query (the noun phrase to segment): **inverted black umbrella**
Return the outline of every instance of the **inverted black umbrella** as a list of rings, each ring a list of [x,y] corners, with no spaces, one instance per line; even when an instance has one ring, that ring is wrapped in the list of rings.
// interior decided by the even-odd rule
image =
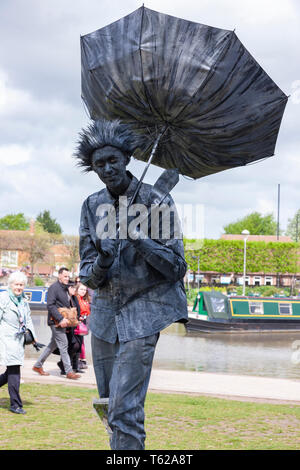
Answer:
[[[81,37],[82,73],[82,97],[88,109],[91,119],[105,118],[110,120],[118,118],[131,125],[133,130],[141,136],[141,145],[133,155],[137,158],[167,169],[177,168],[181,174],[197,178],[242,165],[273,155],[284,110],[288,98],[279,88],[245,48],[233,31],[224,30],[188,21],[153,11],[143,6],[125,17],[96,31]]]

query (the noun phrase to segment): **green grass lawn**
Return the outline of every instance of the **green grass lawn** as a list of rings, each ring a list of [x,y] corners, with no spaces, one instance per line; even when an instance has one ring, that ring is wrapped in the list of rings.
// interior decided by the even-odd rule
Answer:
[[[145,407],[146,413],[147,450],[164,450],[229,449],[233,450],[244,449],[284,449],[295,450],[300,448],[300,407],[288,405],[280,405],[244,402],[230,400],[174,394],[160,394],[148,393]],[[21,384],[21,392],[24,408],[28,412],[25,416],[13,414],[9,410],[9,402],[7,386],[0,388],[0,449],[11,450],[43,449],[48,450],[56,449],[73,450],[109,450],[108,438],[102,424],[92,408],[92,399],[97,396],[96,390],[69,386],[33,384]]]

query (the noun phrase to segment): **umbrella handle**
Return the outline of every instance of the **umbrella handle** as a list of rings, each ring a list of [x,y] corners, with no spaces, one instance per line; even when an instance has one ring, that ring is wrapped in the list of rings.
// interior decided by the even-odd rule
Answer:
[[[157,137],[154,143],[149,159],[145,168],[139,181],[136,189],[128,205],[129,206],[133,203],[138,193],[145,175],[146,174],[154,156],[159,142],[162,137],[165,133],[168,127],[169,126],[165,125]]]

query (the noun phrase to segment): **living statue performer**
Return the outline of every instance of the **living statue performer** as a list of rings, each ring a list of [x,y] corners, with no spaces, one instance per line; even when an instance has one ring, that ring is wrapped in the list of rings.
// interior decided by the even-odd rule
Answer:
[[[171,235],[167,238],[152,238],[142,230],[124,236],[124,226],[130,227],[130,218],[121,217],[120,201],[131,200],[139,182],[126,168],[134,151],[138,145],[138,141],[127,126],[117,121],[94,121],[81,133],[75,156],[86,172],[93,170],[107,187],[90,195],[83,203],[80,224],[80,280],[94,291],[90,319],[91,341],[93,362],[99,395],[98,406],[104,415],[106,407],[111,450],[143,450],[145,443],[144,416],[144,403],[149,382],[154,354],[160,331],[172,323],[187,321],[187,304],[183,281],[186,269],[182,239]],[[149,211],[153,202],[152,185],[142,183],[134,202]],[[106,216],[112,212],[115,216],[117,230],[108,237],[103,223],[104,211]],[[173,201],[168,193],[164,202],[172,207]]]

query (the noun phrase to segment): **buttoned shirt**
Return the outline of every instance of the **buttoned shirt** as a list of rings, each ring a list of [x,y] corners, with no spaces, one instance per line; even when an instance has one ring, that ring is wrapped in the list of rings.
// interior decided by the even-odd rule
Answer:
[[[124,342],[143,337],[149,336],[160,331],[172,323],[178,321],[187,322],[187,303],[183,280],[186,269],[182,239],[175,238],[165,239],[117,239],[117,254],[111,266],[105,268],[101,264],[101,256],[95,247],[99,238],[99,222],[101,218],[97,209],[104,204],[114,204],[116,208],[118,199],[106,188],[91,195],[84,201],[81,212],[80,231],[80,279],[86,285],[95,290],[91,306],[90,325],[91,332],[97,337],[112,344],[117,340]],[[150,210],[153,201],[152,186],[143,182],[134,203],[142,204]],[[139,181],[128,172],[131,178],[131,182],[123,196],[127,196],[128,200],[132,197]],[[165,201],[170,205],[174,204],[169,194]]]

